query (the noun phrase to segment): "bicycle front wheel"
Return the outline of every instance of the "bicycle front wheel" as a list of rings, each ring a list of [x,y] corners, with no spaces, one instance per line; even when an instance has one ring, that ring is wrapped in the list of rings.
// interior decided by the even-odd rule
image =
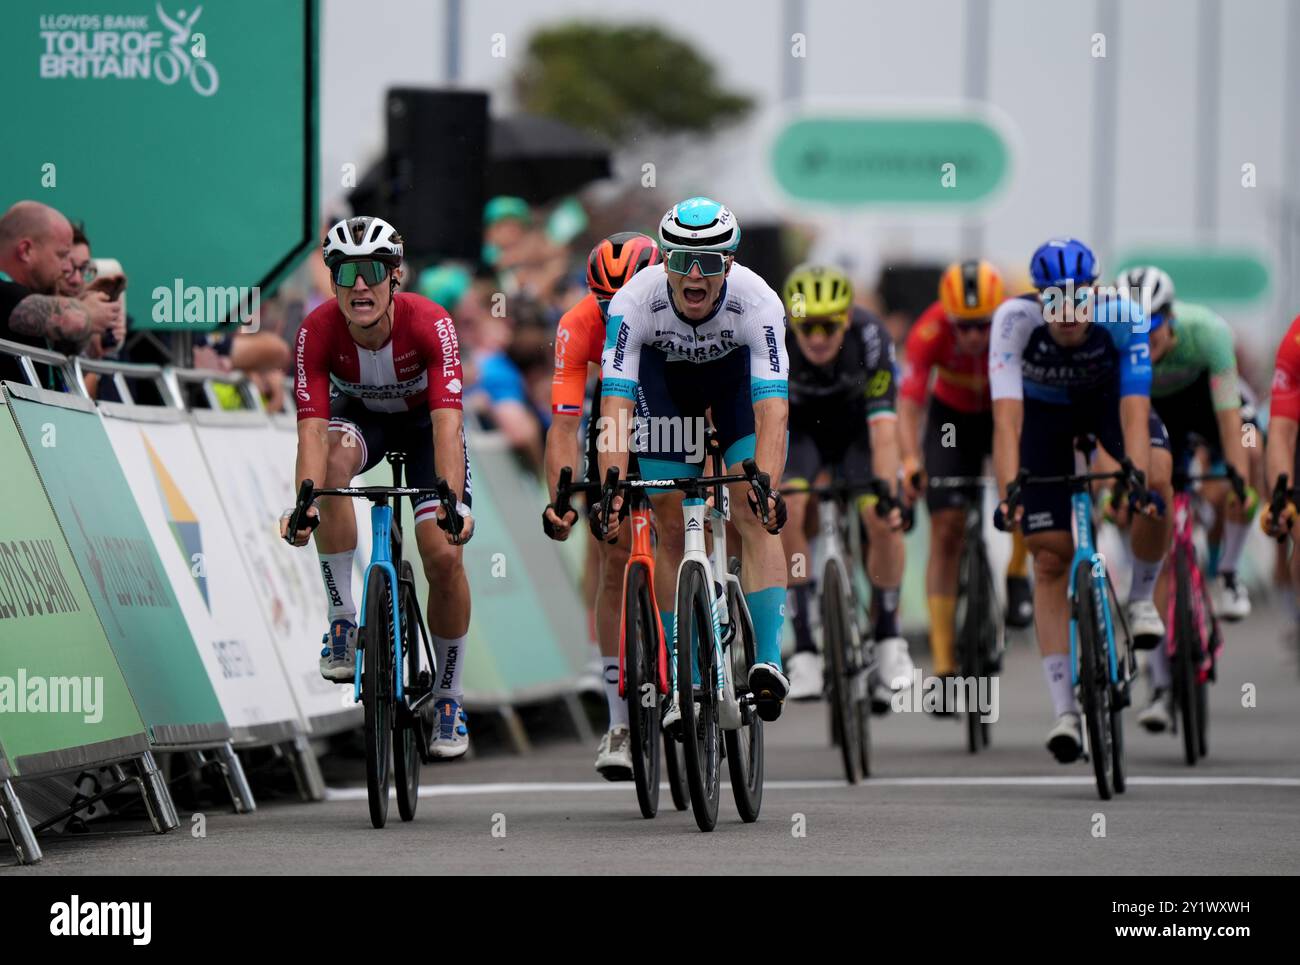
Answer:
[[[633,773],[639,807],[644,818],[654,818],[657,813],[660,791],[659,782],[661,700],[658,688],[658,638],[654,616],[651,611],[646,565],[639,563],[631,566],[627,573],[624,620],[625,660],[625,683]]]
[[[1083,559],[1075,570],[1075,609],[1080,687],[1088,739],[1088,751],[1092,761],[1099,796],[1104,800],[1111,799],[1114,758],[1114,748],[1112,743],[1110,687],[1107,646],[1102,615],[1098,611],[1091,563]]]
[[[723,731],[731,786],[739,815],[746,824],[757,820],[762,804],[764,763],[763,724],[754,707],[741,704],[742,723],[739,729]],[[736,622],[736,630],[725,656],[730,661],[736,690],[741,694],[746,691],[749,672],[755,661],[755,642],[753,626],[740,594],[729,584],[729,610],[732,620]],[[733,574],[739,575],[739,561],[734,559],[730,563]]]
[[[1191,601],[1192,589],[1188,561],[1184,553],[1178,552],[1175,556],[1176,603],[1175,608],[1175,650],[1172,661],[1174,704],[1181,728],[1185,763],[1190,766],[1195,765],[1199,757],[1198,688],[1197,682],[1200,659],[1200,650],[1197,631],[1194,624]]]
[[[681,711],[682,740],[691,805],[697,824],[702,831],[712,831],[716,825],[720,793],[721,733],[718,718],[716,684],[718,668],[715,655],[711,602],[705,570],[698,561],[684,564],[679,577],[676,611],[678,646],[678,688]]]
[[[417,729],[422,726],[419,716],[403,712],[401,720],[396,722],[399,734],[393,761],[399,815],[404,822],[413,820],[418,802],[418,792],[421,766],[420,741]],[[418,605],[414,592],[409,589],[413,584],[413,571],[409,561],[403,560],[400,569],[399,589],[403,624],[401,638],[406,667],[405,690],[408,703],[411,699],[412,689],[420,678],[419,655],[420,649]]]
[[[388,814],[390,769],[394,712],[393,634],[391,600],[392,587],[382,567],[374,566],[369,571],[366,590],[364,624],[359,635],[359,645],[362,650],[362,700],[364,711],[364,735],[369,808],[372,825],[377,829],[385,826]]]
[[[845,777],[849,784],[858,783],[861,778],[860,729],[856,712],[851,675],[850,646],[850,625],[844,571],[839,561],[832,559],[827,561],[823,574],[820,594],[824,653],[829,672],[829,694],[834,733],[839,735],[839,745]]]

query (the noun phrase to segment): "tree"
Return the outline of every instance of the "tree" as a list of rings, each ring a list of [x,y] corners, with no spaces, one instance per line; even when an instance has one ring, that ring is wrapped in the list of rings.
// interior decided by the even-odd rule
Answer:
[[[541,30],[530,37],[524,63],[512,79],[518,102],[525,111],[558,119],[622,143],[644,134],[709,133],[724,124],[739,120],[754,106],[751,98],[720,88],[713,65],[688,44],[653,26],[571,23]]]

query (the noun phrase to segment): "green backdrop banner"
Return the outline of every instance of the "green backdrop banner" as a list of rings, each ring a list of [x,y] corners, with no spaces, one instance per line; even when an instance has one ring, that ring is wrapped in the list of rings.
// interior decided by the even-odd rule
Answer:
[[[97,413],[58,404],[44,404],[9,394],[10,405],[37,470],[141,714],[157,743],[206,742],[229,737],[229,730],[194,641]]]
[[[26,451],[7,405],[0,404],[0,462],[4,467],[5,497],[0,503],[0,747],[16,775],[80,764],[147,750],[143,724],[77,568]]]
[[[11,0],[5,4],[0,56],[7,99],[40,108],[23,111],[22,136],[9,136],[0,157],[0,210],[25,197],[53,205],[73,220],[83,220],[97,256],[118,258],[129,278],[133,323],[141,328],[180,324],[202,329],[232,314],[231,293],[251,303],[255,286],[265,293],[316,242],[317,42],[316,6],[312,0],[232,0],[194,5],[148,0],[114,0],[93,4],[67,4],[44,0]]]

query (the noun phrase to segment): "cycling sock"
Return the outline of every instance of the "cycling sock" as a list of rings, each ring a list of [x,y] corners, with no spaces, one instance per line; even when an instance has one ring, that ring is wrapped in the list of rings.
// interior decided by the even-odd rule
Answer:
[[[1028,579],[1028,551],[1023,535],[1018,528],[1012,531],[1012,550],[1006,572],[1008,578],[1017,578]]]
[[[780,645],[784,614],[785,589],[781,587],[772,587],[744,594],[754,626],[757,662],[774,664],[778,669],[782,667]]]
[[[454,697],[459,701],[462,694],[461,676],[463,665],[464,648],[468,637],[464,635],[454,638],[444,638],[431,633],[434,649],[439,669],[439,678],[436,683],[435,697]]]
[[[1151,680],[1153,687],[1160,689],[1168,689],[1171,685],[1171,676],[1169,658],[1166,650],[1163,644],[1148,652],[1148,666],[1151,673]]]
[[[956,597],[930,594],[927,599],[930,619],[930,646],[934,675],[939,676],[955,671],[954,649]]]
[[[888,588],[878,586],[872,583],[872,599],[876,606],[876,615],[874,623],[874,637],[877,641],[900,636],[898,621],[899,587]]]
[[[610,728],[620,725],[628,726],[628,713],[627,702],[619,694],[619,660],[618,656],[602,657],[604,689],[608,707]]]
[[[1151,563],[1134,556],[1132,566],[1132,578],[1130,586],[1129,602],[1151,599],[1162,565],[1162,559]]]
[[[1225,529],[1224,538],[1218,542],[1210,542],[1207,547],[1207,565],[1204,575],[1208,578],[1212,578],[1220,573],[1221,569],[1227,569],[1234,570],[1236,565],[1224,567],[1224,561],[1227,556],[1225,545],[1229,538],[1227,532],[1226,527],[1234,524],[1225,521]]]
[[[1236,573],[1241,556],[1249,530],[1246,524],[1238,523],[1228,520],[1224,526],[1223,553],[1217,569],[1221,574]]]
[[[1042,662],[1044,675],[1050,693],[1055,715],[1058,717],[1066,713],[1079,713],[1072,684],[1068,655],[1054,654],[1043,658]]]
[[[352,572],[355,549],[331,554],[318,553],[321,573],[328,601],[328,618],[332,624],[333,620],[346,618],[355,624],[356,610],[352,595]]]
[[[799,653],[816,653],[817,649],[811,632],[810,609],[813,594],[811,584],[804,583],[790,587],[788,593],[789,598],[788,607],[795,639],[795,651]]]
[[[675,636],[675,611],[660,610],[659,614],[664,633],[665,647],[668,660],[668,675],[671,686],[675,689],[677,680],[676,673],[677,668]]]

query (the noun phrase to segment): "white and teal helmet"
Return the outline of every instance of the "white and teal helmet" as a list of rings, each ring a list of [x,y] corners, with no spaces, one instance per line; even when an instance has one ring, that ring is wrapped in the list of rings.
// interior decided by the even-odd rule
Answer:
[[[705,197],[692,197],[676,204],[662,218],[659,228],[659,239],[663,250],[686,249],[734,253],[739,245],[741,234],[740,226],[731,211],[721,203]]]

